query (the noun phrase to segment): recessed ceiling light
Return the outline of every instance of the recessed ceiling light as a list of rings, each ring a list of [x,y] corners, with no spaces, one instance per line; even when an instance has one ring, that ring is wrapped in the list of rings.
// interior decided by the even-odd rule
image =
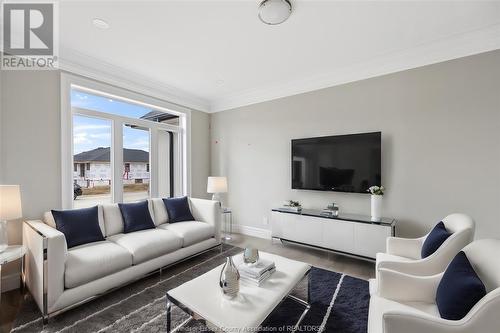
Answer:
[[[109,28],[110,27],[108,23],[107,22],[103,20],[98,18],[94,18],[92,21],[93,25],[98,28],[104,30]]]
[[[290,16],[292,12],[292,6],[290,0],[265,0],[261,2],[259,8],[259,12],[258,16],[261,21],[266,24],[271,25],[277,25],[282,23],[286,21]]]
[[[217,79],[219,80],[216,80],[216,84],[218,85],[222,85],[226,82],[225,81],[221,79]]]

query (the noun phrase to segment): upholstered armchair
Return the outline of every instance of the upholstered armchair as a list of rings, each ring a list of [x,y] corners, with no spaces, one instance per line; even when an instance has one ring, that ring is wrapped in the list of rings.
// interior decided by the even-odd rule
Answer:
[[[377,294],[372,295],[370,300],[368,333],[420,333],[424,332],[441,333],[491,333],[499,331],[500,323],[500,261],[497,257],[500,252],[500,240],[487,239],[474,242],[462,249],[477,275],[481,279],[487,294],[479,300],[461,320],[449,320],[441,318],[436,299],[438,287],[444,274],[440,273],[432,276],[418,276],[395,271],[385,268],[381,268],[379,274],[379,289]]]
[[[447,216],[442,220],[447,230],[451,234],[435,252],[427,257],[423,258],[421,256],[422,247],[429,233],[420,238],[410,239],[395,237],[388,237],[386,245],[386,253],[377,253],[376,260],[377,278],[380,269],[387,269],[409,274],[428,276],[437,274],[443,272],[452,259],[458,252],[472,241],[474,237],[475,227],[474,221],[469,215],[455,213]]]

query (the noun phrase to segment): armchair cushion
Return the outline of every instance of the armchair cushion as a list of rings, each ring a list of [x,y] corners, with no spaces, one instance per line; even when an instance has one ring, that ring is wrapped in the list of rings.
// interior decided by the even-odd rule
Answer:
[[[425,258],[433,254],[444,242],[451,234],[447,230],[443,222],[441,221],[436,225],[428,235],[425,240],[422,246],[421,253],[422,258]]]
[[[181,222],[186,221],[191,221],[195,220],[192,214],[189,206],[189,202],[187,197],[182,197],[178,198],[169,198],[163,199],[166,208],[168,213],[169,223]]]
[[[132,203],[128,203],[124,204],[120,203],[118,205],[123,218],[124,226],[124,233],[128,233],[143,230],[155,228],[155,225],[152,219],[150,214],[148,201],[141,201],[143,202]]]
[[[99,225],[98,208],[96,205],[95,207],[79,209],[65,210],[60,211],[55,209],[51,211],[56,225],[56,229],[64,234],[68,248],[88,243],[100,241],[104,241],[104,238]]]
[[[438,286],[436,296],[436,302],[438,306],[439,312],[442,318],[450,320],[460,320],[467,314],[478,301],[486,295],[486,290],[484,285],[476,273],[464,252],[460,251],[447,268]]]
[[[384,317],[388,314],[396,313],[406,317],[410,317],[415,316],[427,318],[432,318],[440,315],[435,304],[422,302],[400,302],[387,299],[374,294],[370,299],[369,310],[368,333],[385,333],[389,331],[384,330]],[[401,331],[396,332],[401,333]]]

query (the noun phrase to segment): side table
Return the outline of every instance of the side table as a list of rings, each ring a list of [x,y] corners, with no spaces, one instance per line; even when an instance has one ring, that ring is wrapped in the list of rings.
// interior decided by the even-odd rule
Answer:
[[[22,245],[14,245],[12,246],[8,246],[4,251],[0,253],[0,301],[1,299],[1,273],[3,265],[16,260],[21,259],[21,287],[23,287],[24,279],[23,275],[24,273],[24,256],[26,252],[26,248]]]
[[[224,219],[224,235],[223,239],[227,241],[233,239],[231,238],[232,230],[232,211],[230,208],[226,207],[222,208],[222,212]]]

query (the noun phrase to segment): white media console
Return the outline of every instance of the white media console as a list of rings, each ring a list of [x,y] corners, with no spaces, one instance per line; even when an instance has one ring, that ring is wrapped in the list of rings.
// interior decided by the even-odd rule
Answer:
[[[396,222],[394,219],[384,218],[379,222],[372,222],[369,216],[356,215],[352,214],[339,214],[339,216],[329,216],[321,214],[321,211],[304,209],[300,212],[293,212],[278,208],[272,210],[272,217],[271,221],[272,229],[272,237],[282,240],[330,250],[337,252],[364,258],[369,259],[375,259],[377,252],[385,252],[386,248],[386,238],[395,235],[395,226]]]

